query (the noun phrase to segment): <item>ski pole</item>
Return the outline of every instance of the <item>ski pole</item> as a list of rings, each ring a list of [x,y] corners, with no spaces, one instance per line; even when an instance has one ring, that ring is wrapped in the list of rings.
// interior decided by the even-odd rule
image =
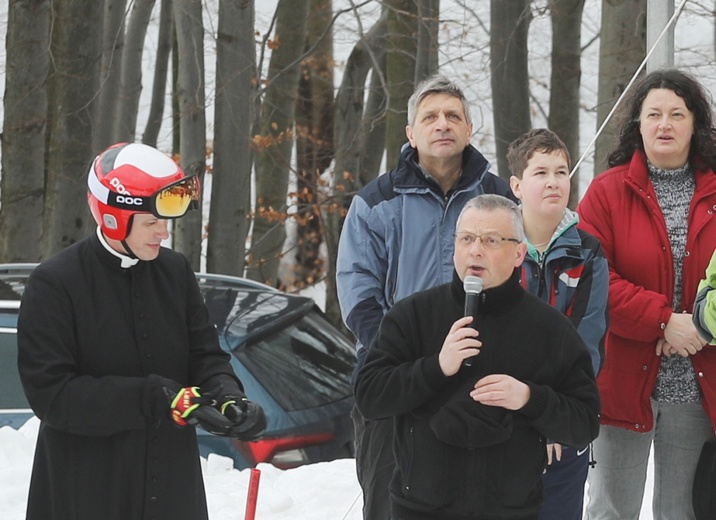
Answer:
[[[252,467],[248,491],[245,514],[245,520],[255,520],[256,507],[257,507],[258,490],[261,473],[259,469],[253,468]]]

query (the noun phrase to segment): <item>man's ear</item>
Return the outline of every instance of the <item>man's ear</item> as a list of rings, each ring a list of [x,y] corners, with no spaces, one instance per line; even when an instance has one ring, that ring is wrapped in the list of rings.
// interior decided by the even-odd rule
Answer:
[[[405,130],[406,136],[409,142],[411,147],[416,148],[416,145],[413,138],[413,130],[411,126],[410,125],[406,125]]]
[[[516,247],[516,253],[515,262],[514,266],[517,267],[521,266],[523,262],[527,252],[527,245],[523,242]]]

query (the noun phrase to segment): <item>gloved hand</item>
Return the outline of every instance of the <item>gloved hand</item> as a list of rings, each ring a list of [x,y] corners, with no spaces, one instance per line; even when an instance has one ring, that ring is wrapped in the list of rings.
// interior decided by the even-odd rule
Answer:
[[[227,436],[244,441],[256,440],[262,436],[266,427],[266,421],[263,409],[258,404],[248,400],[244,394],[238,393],[241,395],[230,395],[224,396],[218,401],[221,403],[219,408],[221,412],[232,424],[228,431]]]
[[[203,395],[198,387],[181,387],[177,382],[166,378],[159,378],[161,386],[169,404],[171,418],[175,424],[181,427],[188,425],[200,427],[211,433],[220,432],[225,435],[234,424],[215,407],[216,403],[210,395]]]
[[[238,439],[244,441],[256,440],[262,436],[266,427],[266,421],[263,409],[258,404],[248,400],[237,380],[227,374],[222,373],[212,377],[201,385],[201,392],[205,395],[214,396],[216,409],[232,424],[226,432],[206,430],[213,433]]]

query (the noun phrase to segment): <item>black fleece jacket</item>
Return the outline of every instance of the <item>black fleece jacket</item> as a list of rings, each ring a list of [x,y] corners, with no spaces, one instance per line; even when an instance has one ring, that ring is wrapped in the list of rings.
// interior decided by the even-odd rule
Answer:
[[[392,515],[402,520],[474,520],[517,519],[536,514],[541,502],[541,475],[546,463],[545,438],[570,446],[584,446],[597,437],[599,426],[599,398],[589,354],[573,325],[562,314],[521,288],[518,269],[504,285],[481,292],[477,326],[483,346],[472,367],[464,367],[451,378],[442,374],[437,357],[451,325],[463,315],[464,291],[456,273],[452,282],[413,295],[399,302],[387,313],[356,382],[355,395],[359,411],[368,419],[394,418],[394,449],[397,466],[391,485]],[[517,412],[475,403],[468,394],[476,382],[487,374],[508,374],[529,385],[531,395],[527,404]]]

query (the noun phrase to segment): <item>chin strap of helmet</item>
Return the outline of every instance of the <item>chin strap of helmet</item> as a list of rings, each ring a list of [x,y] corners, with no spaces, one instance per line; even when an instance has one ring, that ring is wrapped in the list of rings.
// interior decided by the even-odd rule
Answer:
[[[126,240],[130,233],[133,225],[134,215],[132,214],[129,218],[127,224],[126,235],[125,239],[122,239],[121,242],[128,256],[133,259],[138,259],[138,258],[129,246]]]
[[[138,259],[138,258],[131,249],[125,239],[125,240],[120,241],[126,251],[128,256],[133,259]]]

